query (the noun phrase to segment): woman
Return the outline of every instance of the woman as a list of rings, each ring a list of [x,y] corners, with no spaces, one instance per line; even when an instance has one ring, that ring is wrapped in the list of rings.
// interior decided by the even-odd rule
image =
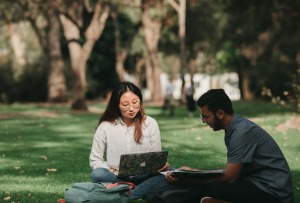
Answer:
[[[157,151],[161,151],[160,131],[156,120],[145,114],[141,92],[137,86],[129,82],[121,82],[112,92],[107,108],[101,117],[94,137],[89,160],[93,170],[91,176],[93,182],[119,182],[130,181],[137,185],[143,182],[147,182],[146,187],[144,186],[140,188],[138,186],[132,193],[132,197],[144,197],[149,189],[151,189],[151,185],[155,184],[161,179],[161,175],[155,176],[148,174],[121,179],[117,178],[120,158],[122,154],[140,153]],[[167,163],[160,171],[168,170],[169,166]],[[104,161],[104,154],[106,154],[107,159]]]

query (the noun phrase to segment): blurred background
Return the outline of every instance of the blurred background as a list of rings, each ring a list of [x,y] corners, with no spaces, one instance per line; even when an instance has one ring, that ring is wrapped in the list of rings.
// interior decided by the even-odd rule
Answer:
[[[31,102],[68,103],[71,109],[88,111],[87,101],[91,100],[106,99],[117,82],[127,80],[133,82],[143,90],[145,101],[161,104],[165,96],[167,84],[172,81],[174,87],[173,96],[180,104],[185,103],[184,91],[190,86],[194,87],[193,96],[196,101],[202,93],[211,88],[224,88],[233,100],[269,100],[296,111],[300,110],[300,1],[260,0],[244,1],[232,0],[75,0],[0,0],[0,103]]]

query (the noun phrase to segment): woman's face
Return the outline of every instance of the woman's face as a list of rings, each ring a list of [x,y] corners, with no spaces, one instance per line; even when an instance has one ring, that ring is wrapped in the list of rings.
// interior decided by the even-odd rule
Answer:
[[[130,91],[128,91],[124,93],[120,98],[119,108],[121,113],[122,117],[128,119],[134,119],[136,115],[139,112],[140,108],[140,102],[139,97],[132,92]]]

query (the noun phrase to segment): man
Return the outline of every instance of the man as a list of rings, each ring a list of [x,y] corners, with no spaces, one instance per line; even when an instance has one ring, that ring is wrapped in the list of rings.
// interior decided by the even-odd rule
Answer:
[[[162,108],[164,113],[167,109],[168,110],[170,111],[170,115],[173,116],[174,116],[175,110],[174,100],[173,93],[175,89],[175,87],[173,83],[172,79],[171,77],[166,87],[165,97],[163,106]]]
[[[227,148],[227,166],[223,175],[212,177],[193,179],[172,176],[172,172],[169,172],[166,177],[169,182],[173,183],[189,185],[199,185],[203,186],[199,190],[199,196],[204,197],[201,202],[206,203],[229,202],[248,203],[294,203],[293,189],[290,170],[287,162],[279,147],[270,135],[258,125],[234,113],[230,99],[223,89],[213,89],[208,91],[199,98],[197,104],[200,108],[202,122],[210,126],[214,131],[225,130],[225,144]],[[186,166],[185,169],[191,169]]]

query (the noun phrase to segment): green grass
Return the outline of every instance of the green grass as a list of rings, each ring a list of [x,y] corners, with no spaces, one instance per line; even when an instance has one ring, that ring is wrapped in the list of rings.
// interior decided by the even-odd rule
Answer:
[[[90,181],[90,169],[88,161],[92,139],[100,114],[106,106],[102,103],[90,103],[90,113],[71,112],[69,106],[57,105],[42,105],[26,104],[0,105],[0,190],[0,202],[56,202],[63,197],[64,190],[76,182]],[[162,114],[160,107],[146,105],[146,112],[157,120],[160,126],[163,150],[169,150],[169,162],[172,167],[179,167],[183,165],[205,169],[214,168],[223,168],[226,163],[226,150],[223,140],[223,131],[215,132],[201,123],[198,111],[193,118],[188,118],[184,105],[176,108],[175,116],[171,117],[166,114]],[[236,112],[256,122],[266,129],[274,138],[278,142],[288,161],[292,172],[296,202],[300,202],[300,151],[299,120],[300,115],[289,111],[273,104],[261,102],[234,102]],[[6,201],[7,196],[11,198]]]

